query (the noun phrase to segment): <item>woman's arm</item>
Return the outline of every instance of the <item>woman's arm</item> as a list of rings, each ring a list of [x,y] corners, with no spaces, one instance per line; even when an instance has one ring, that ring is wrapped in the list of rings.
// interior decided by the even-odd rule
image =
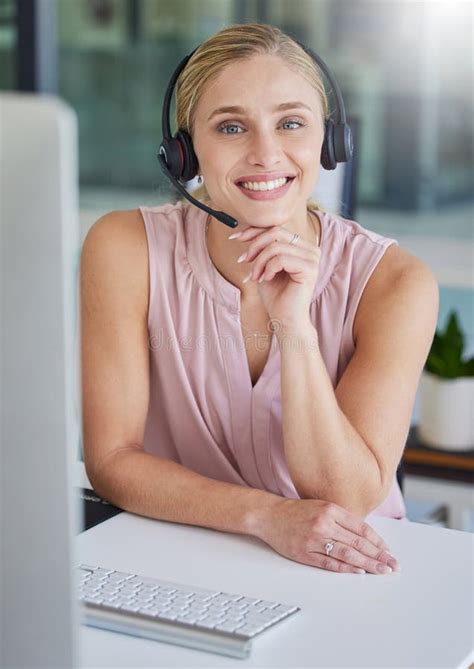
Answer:
[[[361,517],[367,516],[381,502],[382,485],[377,460],[341,410],[319,348],[317,332],[308,318],[308,323],[294,328],[281,328],[277,334],[281,355],[281,382],[283,437],[285,454],[290,475],[301,498],[322,499],[337,504]]]
[[[438,288],[436,280],[430,269],[416,257],[394,247],[393,254],[386,252],[365,288],[358,308],[359,326],[357,330],[355,352],[334,391],[319,349],[317,333],[310,322],[278,331],[281,353],[282,409],[285,453],[290,473],[301,496],[328,500],[364,517],[378,506],[388,496],[406,442],[418,384],[435,331],[438,315]]]
[[[115,450],[91,480],[94,490],[113,504],[127,511],[152,518],[168,521],[205,527],[228,532],[258,536],[260,526],[258,519],[265,509],[269,510],[282,499],[278,496],[264,491],[210,479],[172,461],[146,453],[139,446]]]

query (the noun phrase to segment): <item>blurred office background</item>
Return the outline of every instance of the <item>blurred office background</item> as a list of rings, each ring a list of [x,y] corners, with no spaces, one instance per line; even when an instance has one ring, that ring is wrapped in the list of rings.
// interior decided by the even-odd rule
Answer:
[[[466,337],[466,355],[474,355],[473,152],[474,122],[473,87],[473,4],[468,1],[444,0],[296,0],[0,0],[0,89],[51,92],[63,97],[77,112],[79,121],[81,234],[83,238],[92,223],[108,210],[160,204],[176,197],[156,162],[156,151],[161,139],[161,109],[165,86],[178,61],[213,33],[231,23],[256,21],[274,24],[317,51],[331,68],[341,87],[348,116],[357,119],[357,169],[354,186],[353,217],[364,227],[394,238],[431,267],[440,285],[439,327],[444,327],[448,311],[455,309]],[[411,519],[444,524],[442,512],[422,489],[430,477],[425,472],[423,481],[406,476],[404,493]],[[433,488],[432,496],[456,497],[456,481],[446,479],[446,489]],[[412,423],[416,424],[418,407],[416,403]]]

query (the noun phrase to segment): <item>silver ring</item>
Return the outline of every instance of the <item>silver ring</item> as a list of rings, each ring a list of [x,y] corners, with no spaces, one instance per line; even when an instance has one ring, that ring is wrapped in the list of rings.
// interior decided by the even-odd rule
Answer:
[[[299,238],[299,234],[298,233],[294,233],[292,240],[288,243],[292,244],[296,244]]]
[[[327,556],[328,554],[328,557],[331,551],[332,551],[334,547],[334,543],[330,541],[331,542],[326,543],[325,546],[325,550]]]

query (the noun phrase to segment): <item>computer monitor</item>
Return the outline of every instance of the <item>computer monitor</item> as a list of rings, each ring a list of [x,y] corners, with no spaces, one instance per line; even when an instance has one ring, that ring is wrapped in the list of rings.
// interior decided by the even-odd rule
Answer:
[[[73,491],[73,468],[77,446],[75,345],[76,323],[76,271],[79,245],[77,119],[72,109],[57,97],[42,95],[0,93],[0,236],[1,348],[0,537],[1,544],[0,615],[0,667],[75,667],[79,612],[73,595],[74,537],[82,524],[81,508]]]

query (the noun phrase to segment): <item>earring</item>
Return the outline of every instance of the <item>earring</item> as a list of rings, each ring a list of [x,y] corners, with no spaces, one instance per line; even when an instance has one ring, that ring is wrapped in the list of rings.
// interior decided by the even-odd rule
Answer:
[[[198,184],[202,184],[203,182],[203,178],[200,174],[197,179],[198,183]]]

